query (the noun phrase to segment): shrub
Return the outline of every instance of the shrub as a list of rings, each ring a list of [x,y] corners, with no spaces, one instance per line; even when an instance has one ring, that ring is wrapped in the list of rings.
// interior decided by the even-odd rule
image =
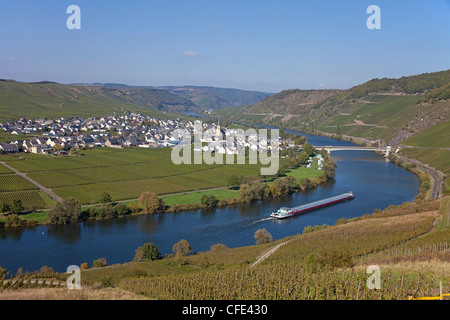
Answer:
[[[144,245],[137,248],[135,256],[133,260],[136,261],[142,261],[142,260],[146,261],[150,261],[162,259],[162,256],[156,245],[152,243],[145,243]]]
[[[102,206],[98,209],[99,211],[99,216],[103,217],[104,218],[115,218],[117,217],[117,213],[114,209],[114,208],[111,204],[107,204]]]
[[[106,258],[103,257],[93,261],[93,266],[94,268],[98,268],[105,267],[107,264]]]
[[[122,216],[127,215],[132,211],[123,203],[118,203],[114,208],[115,214],[118,216]]]
[[[259,229],[255,232],[254,237],[256,240],[256,244],[260,244],[269,243],[273,241],[272,235],[264,228],[263,229]]]
[[[228,249],[228,247],[224,244],[216,243],[218,244],[215,244],[210,247],[210,251],[212,252],[216,252],[221,251]]]
[[[134,202],[130,203],[128,206],[129,210],[133,213],[137,213],[141,211],[141,210],[138,205]]]
[[[85,262],[80,265],[80,269],[83,270],[89,269],[88,263],[86,262]]]

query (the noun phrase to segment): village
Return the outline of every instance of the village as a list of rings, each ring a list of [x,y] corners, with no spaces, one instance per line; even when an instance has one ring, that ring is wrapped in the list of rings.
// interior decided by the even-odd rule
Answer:
[[[193,133],[197,121],[183,120],[178,118],[174,119],[160,119],[136,113],[128,113],[121,115],[112,114],[104,117],[93,117],[87,118],[75,117],[71,119],[60,118],[56,119],[39,119],[29,120],[21,118],[15,122],[0,123],[0,132],[4,132],[17,137],[8,143],[0,143],[0,151],[4,153],[18,153],[23,152],[39,154],[64,155],[83,148],[95,148],[99,147],[120,148],[134,147],[149,148],[174,147],[180,142],[179,137],[173,133],[179,129],[183,129]],[[202,122],[203,130],[212,130],[222,139],[233,133],[233,129],[221,128],[219,123],[208,123]],[[249,136],[247,142],[253,148],[258,148],[262,144],[252,143],[255,137]],[[229,149],[225,151],[222,146],[218,153],[233,152]],[[294,146],[291,141],[285,141],[287,146]]]

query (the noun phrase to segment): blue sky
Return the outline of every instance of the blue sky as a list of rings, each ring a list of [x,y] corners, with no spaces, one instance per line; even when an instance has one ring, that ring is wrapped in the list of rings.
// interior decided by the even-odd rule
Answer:
[[[371,0],[321,1],[279,0],[160,0],[156,1],[44,0],[36,1],[26,0],[0,1],[0,78],[30,81],[50,80],[65,83],[113,82],[134,85],[202,85],[274,92],[292,88],[309,89],[334,88],[346,89],[374,78],[397,77],[450,69],[450,0],[390,1]],[[81,8],[81,30],[70,30],[66,27],[67,7],[74,4]],[[374,4],[381,8],[381,30],[370,30],[366,27],[367,7]]]

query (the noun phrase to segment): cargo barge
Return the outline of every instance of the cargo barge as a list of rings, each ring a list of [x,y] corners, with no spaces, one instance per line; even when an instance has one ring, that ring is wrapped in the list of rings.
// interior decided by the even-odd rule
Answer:
[[[319,208],[340,202],[352,199],[354,198],[354,195],[351,191],[346,193],[328,198],[306,204],[291,208],[283,207],[273,212],[270,216],[274,218],[281,219],[287,218],[304,212]]]

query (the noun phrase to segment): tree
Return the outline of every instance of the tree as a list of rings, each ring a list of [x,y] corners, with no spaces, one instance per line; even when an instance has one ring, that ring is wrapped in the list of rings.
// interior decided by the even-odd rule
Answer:
[[[324,172],[327,179],[332,179],[335,177],[336,165],[336,164],[333,159],[329,158],[328,158],[325,163],[324,168]]]
[[[149,214],[153,214],[157,212],[160,208],[160,200],[159,202],[157,195],[154,193],[150,192],[146,191],[148,192],[143,192],[140,196],[138,200],[139,204],[141,207],[144,213]]]
[[[145,243],[144,245],[137,248],[135,252],[136,252],[135,256],[133,260],[136,261],[150,261],[162,259],[162,256],[159,250],[155,244],[151,243]]]
[[[114,208],[115,213],[116,211],[117,216],[122,216],[127,215],[129,214],[131,210],[123,203],[118,203]]]
[[[264,228],[263,229],[259,229],[255,232],[254,237],[256,240],[256,244],[261,244],[268,243],[272,242],[273,239],[271,234]]]
[[[10,207],[9,204],[6,203],[2,201],[0,203],[0,213],[5,213],[10,211]]]
[[[105,191],[106,192],[103,192],[99,200],[99,203],[108,203],[112,202],[112,199],[110,193],[109,193]]]
[[[259,181],[252,184],[243,183],[240,187],[239,192],[240,197],[248,201],[262,200],[263,199],[272,197],[272,192],[269,186]]]
[[[304,136],[298,136],[300,137],[295,137],[294,139],[294,143],[297,145],[302,145],[307,142],[307,138]]]
[[[133,213],[137,213],[141,211],[141,210],[138,205],[134,202],[130,203],[128,206],[129,210]]]
[[[12,213],[19,213],[23,211],[24,211],[24,206],[23,208],[22,201],[19,199],[15,199],[9,206],[11,214]]]
[[[303,146],[303,150],[309,155],[307,156],[311,156],[314,155],[316,151],[315,150],[313,146],[309,143],[305,143]]]
[[[201,199],[201,203],[208,207],[215,207],[219,201],[214,195],[209,195],[204,194]]]
[[[81,217],[81,204],[78,199],[74,198],[68,198],[57,204],[53,209],[49,211],[48,216],[49,216],[50,222],[58,224],[65,224],[78,221]]]
[[[232,189],[238,188],[241,184],[244,178],[241,174],[241,176],[233,175],[231,175],[227,180],[227,184],[229,188],[234,188]]]
[[[302,190],[307,190],[311,189],[315,187],[314,181],[310,178],[306,178],[308,177],[301,179],[300,185]]]
[[[293,192],[297,189],[299,188],[299,184],[295,178],[291,176],[290,176],[278,178],[274,181],[273,186],[273,190],[274,192],[278,190],[281,195],[284,195],[289,194]]]
[[[118,215],[117,212],[112,205],[108,203],[102,206],[98,209],[98,215],[103,218],[107,218],[109,219],[113,218],[117,218]]]
[[[297,157],[297,161],[298,159],[299,164],[306,164],[309,158],[308,152],[307,154],[304,150],[303,152],[301,152]]]
[[[183,239],[181,239],[181,240],[173,245],[172,251],[177,255],[183,256],[183,257],[192,252],[192,248],[187,240]]]
[[[207,195],[205,194],[204,194],[201,199],[201,203],[205,205],[206,206],[210,205],[209,204],[209,199]]]

